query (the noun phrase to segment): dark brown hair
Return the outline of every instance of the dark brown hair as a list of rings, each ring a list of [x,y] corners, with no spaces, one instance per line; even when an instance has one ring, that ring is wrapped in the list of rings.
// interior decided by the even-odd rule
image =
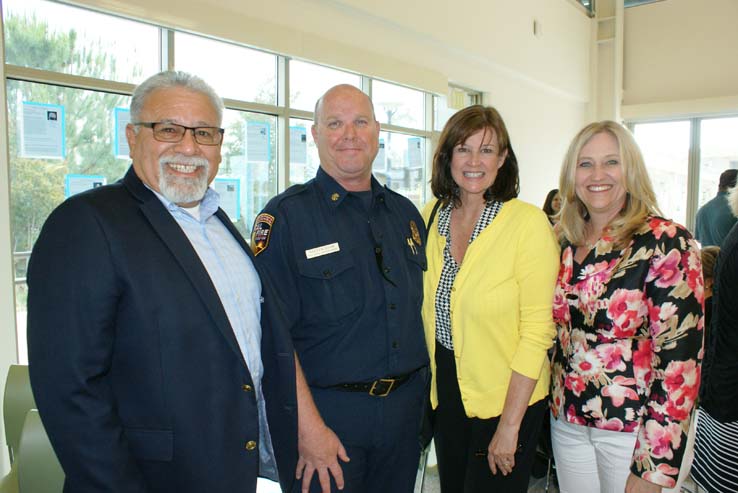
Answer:
[[[498,154],[507,153],[505,160],[498,172],[494,182],[485,192],[484,197],[487,201],[491,200],[506,201],[519,196],[519,174],[517,160],[511,145],[508,132],[500,114],[494,108],[480,105],[473,105],[457,112],[448,121],[443,130],[434,156],[431,183],[431,188],[435,197],[441,200],[443,205],[453,202],[454,206],[459,206],[458,185],[454,182],[451,172],[451,163],[454,147],[462,143],[479,130],[493,130],[498,139]]]

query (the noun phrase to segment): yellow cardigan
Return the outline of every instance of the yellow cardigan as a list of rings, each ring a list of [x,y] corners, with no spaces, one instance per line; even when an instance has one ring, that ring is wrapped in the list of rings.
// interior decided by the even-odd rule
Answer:
[[[516,199],[506,201],[496,217],[469,246],[455,281],[451,296],[451,326],[459,385],[462,399],[467,416],[486,419],[501,415],[504,405],[512,370],[538,381],[529,403],[533,404],[548,395],[550,379],[547,351],[552,344],[555,332],[552,316],[552,301],[559,263],[559,247],[545,213],[536,207]],[[438,214],[428,234],[427,254],[428,268],[424,276],[424,300],[422,312],[432,371],[431,401],[434,409],[438,406],[435,367],[435,296],[443,265],[443,255],[446,239],[438,233]],[[424,209],[423,216],[426,223],[435,201],[431,201]]]

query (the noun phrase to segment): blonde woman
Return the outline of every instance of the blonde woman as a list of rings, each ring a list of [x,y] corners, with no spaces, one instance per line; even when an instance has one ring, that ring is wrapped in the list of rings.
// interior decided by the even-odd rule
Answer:
[[[604,121],[588,125],[577,134],[569,148],[562,167],[559,187],[563,202],[558,226],[563,246],[561,264],[554,299],[554,320],[558,328],[552,365],[552,439],[561,493],[630,492],[660,492],[663,487],[674,487],[686,443],[691,411],[698,393],[703,329],[703,285],[699,250],[686,228],[661,217],[640,150],[630,132],[616,122]]]

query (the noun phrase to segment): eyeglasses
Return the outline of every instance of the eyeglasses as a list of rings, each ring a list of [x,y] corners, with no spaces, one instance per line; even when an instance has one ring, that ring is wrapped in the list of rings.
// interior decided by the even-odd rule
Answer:
[[[182,141],[187,130],[191,130],[196,143],[209,146],[221,144],[224,132],[224,128],[212,127],[190,127],[168,122],[139,122],[134,124],[152,129],[154,139],[161,142],[173,143],[177,143]]]

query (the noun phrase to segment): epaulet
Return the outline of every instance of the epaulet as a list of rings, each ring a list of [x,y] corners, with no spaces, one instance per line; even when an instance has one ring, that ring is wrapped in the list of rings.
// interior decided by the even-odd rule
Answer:
[[[270,201],[269,205],[274,206],[278,205],[285,200],[289,198],[300,194],[308,190],[310,182],[309,180],[308,182],[291,186],[281,193],[273,197]]]

